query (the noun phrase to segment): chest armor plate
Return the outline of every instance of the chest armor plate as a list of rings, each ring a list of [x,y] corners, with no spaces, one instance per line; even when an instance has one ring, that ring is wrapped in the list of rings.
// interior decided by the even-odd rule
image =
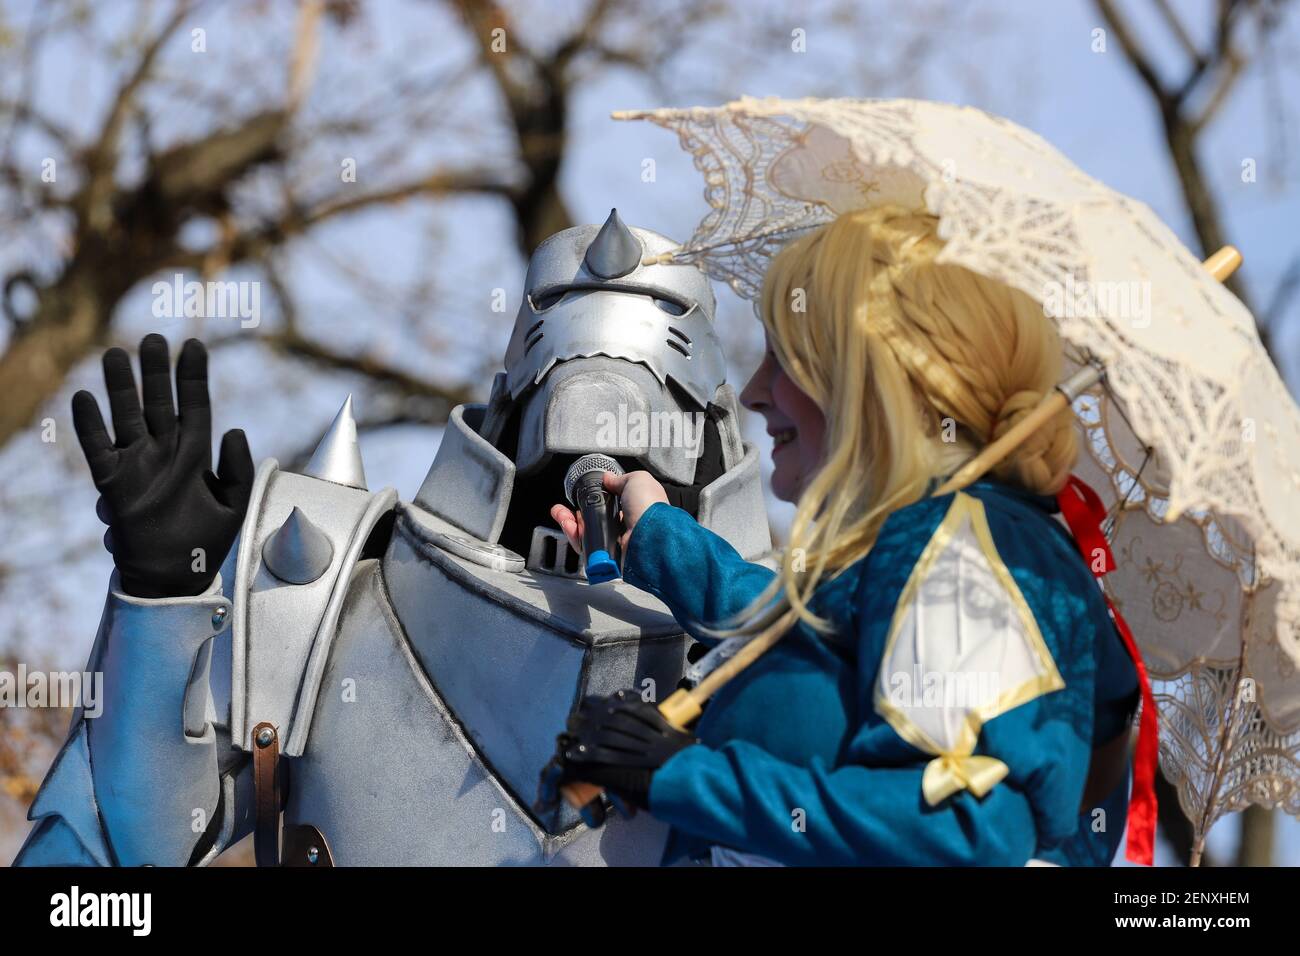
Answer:
[[[532,811],[539,771],[554,752],[556,738],[581,697],[632,687],[661,699],[674,689],[683,671],[688,639],[659,600],[620,582],[593,586],[582,580],[490,567],[439,548],[440,524],[415,509],[401,510],[385,558],[358,564],[322,680],[305,751],[293,760],[286,823],[311,823],[325,834],[337,864],[489,865],[551,862],[656,865],[662,851],[667,829],[644,813],[629,821],[612,818],[599,832],[588,832],[567,807],[554,819],[540,820]]]

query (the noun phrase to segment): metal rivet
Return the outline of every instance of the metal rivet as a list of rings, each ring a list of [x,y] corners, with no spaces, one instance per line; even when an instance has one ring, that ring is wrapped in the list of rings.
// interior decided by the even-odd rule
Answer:
[[[257,740],[258,746],[263,747],[269,746],[274,741],[274,732],[269,728],[264,728],[258,733]]]
[[[318,862],[319,856],[319,849],[313,845],[307,852],[307,859],[310,864],[314,865]]]
[[[226,606],[221,606],[214,610],[211,619],[213,627],[219,629],[223,627],[230,611]]]

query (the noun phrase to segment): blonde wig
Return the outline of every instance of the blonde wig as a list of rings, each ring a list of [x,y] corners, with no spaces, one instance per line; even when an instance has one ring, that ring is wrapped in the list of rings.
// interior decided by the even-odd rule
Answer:
[[[774,259],[765,277],[760,313],[772,350],[789,376],[821,409],[826,420],[825,457],[799,498],[784,561],[775,580],[753,604],[714,635],[782,633],[800,618],[824,633],[830,626],[809,610],[808,603],[821,580],[836,575],[868,553],[889,514],[926,496],[933,480],[948,475],[1029,412],[1057,384],[1062,373],[1062,354],[1056,326],[1032,298],[999,282],[935,260],[942,248],[935,217],[886,206],[846,214],[789,244]],[[1053,494],[1063,486],[1077,457],[1077,439],[1069,409],[1039,430],[993,470],[993,476],[1035,493]]]

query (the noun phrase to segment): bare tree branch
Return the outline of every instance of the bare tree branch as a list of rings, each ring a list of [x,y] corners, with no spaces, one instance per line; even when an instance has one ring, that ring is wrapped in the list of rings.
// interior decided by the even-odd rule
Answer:
[[[1153,96],[1162,107],[1170,100],[1171,94],[1166,90],[1145,49],[1140,45],[1125,19],[1118,15],[1112,0],[1094,0],[1109,28],[1119,42],[1127,60],[1151,92]]]
[[[1246,64],[1245,60],[1230,48],[1227,53],[1223,68],[1219,73],[1215,86],[1201,111],[1189,122],[1193,132],[1199,134],[1202,130],[1215,116],[1229,96]]]
[[[369,355],[337,351],[319,342],[310,340],[293,330],[283,330],[269,333],[261,338],[274,350],[337,371],[355,373],[378,385],[395,389],[405,395],[435,400],[442,408],[442,412],[430,417],[428,421],[444,421],[455,406],[472,400],[473,392],[467,386],[444,387],[391,366]]]
[[[301,332],[296,304],[275,263],[267,257],[260,264],[280,308],[282,328],[260,336],[259,340],[281,354],[291,356],[334,371],[352,373],[362,376],[376,385],[393,390],[404,396],[434,401],[434,407],[425,421],[437,423],[445,420],[455,406],[471,400],[472,390],[466,385],[446,387],[387,364],[370,354],[342,351],[307,337]],[[236,342],[247,342],[245,337],[236,335],[208,340],[210,347],[217,348]]]
[[[286,110],[296,112],[305,98],[314,73],[319,43],[319,23],[324,7],[323,0],[307,0],[301,7],[293,49],[290,61]]]
[[[81,218],[85,226],[97,231],[110,228],[114,212],[110,200],[112,195],[121,135],[129,112],[152,72],[160,51],[194,8],[191,0],[178,0],[171,15],[154,37],[145,47],[134,69],[119,89],[108,112],[95,143],[86,153],[84,164],[88,174],[88,181],[81,194]]]
[[[1199,52],[1194,42],[1181,20],[1173,9],[1170,0],[1155,0],[1156,5],[1174,35],[1189,58],[1194,61],[1199,58]]]

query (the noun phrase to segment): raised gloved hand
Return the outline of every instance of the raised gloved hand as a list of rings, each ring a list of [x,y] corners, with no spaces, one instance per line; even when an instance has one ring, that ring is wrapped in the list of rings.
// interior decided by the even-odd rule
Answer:
[[[575,714],[570,717],[566,731],[557,737],[557,754],[542,771],[537,808],[542,813],[553,812],[561,800],[561,788],[571,783],[585,782],[603,786],[614,799],[629,807],[647,809],[650,787],[654,773],[673,755],[697,741],[694,735],[671,726],[656,705],[645,701],[634,691],[619,691],[607,697],[591,696],[584,699]]]
[[[179,417],[173,404],[167,341],[162,335],[150,334],[142,340],[139,351],[143,388],[143,411],[137,394],[128,353],[119,348],[109,349],[102,359],[116,441],[110,438],[95,398],[87,390],[78,391],[72,399],[73,423],[100,496],[96,514],[111,527],[104,537],[126,592],[142,599],[200,594],[210,585],[242,525],[251,492],[254,469],[244,433],[236,428],[224,434],[217,473],[211,471],[211,433],[206,350],[196,338],[184,342],[175,370]]]

